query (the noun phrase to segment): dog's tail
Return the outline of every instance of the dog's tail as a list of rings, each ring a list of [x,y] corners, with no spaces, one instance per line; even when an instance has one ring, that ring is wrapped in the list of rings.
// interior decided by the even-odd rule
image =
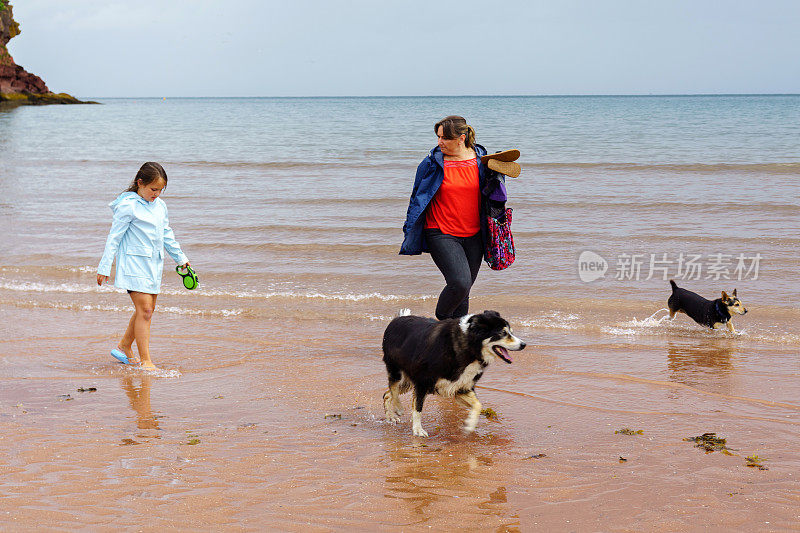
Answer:
[[[411,314],[411,310],[408,308],[403,308],[399,310],[396,316],[399,317],[404,316],[408,316]]]
[[[672,293],[668,299],[667,306],[670,312],[670,318],[672,319],[680,307],[679,301],[679,297],[676,291],[678,287],[674,280],[669,280],[672,287]]]

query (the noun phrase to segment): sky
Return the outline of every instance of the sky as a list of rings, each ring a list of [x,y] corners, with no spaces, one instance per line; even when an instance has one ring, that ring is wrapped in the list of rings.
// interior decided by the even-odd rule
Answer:
[[[378,0],[11,0],[22,31],[8,46],[17,63],[43,78],[51,90],[81,97],[497,95],[675,94],[800,93],[800,0],[545,0],[482,2],[471,0],[384,1]]]

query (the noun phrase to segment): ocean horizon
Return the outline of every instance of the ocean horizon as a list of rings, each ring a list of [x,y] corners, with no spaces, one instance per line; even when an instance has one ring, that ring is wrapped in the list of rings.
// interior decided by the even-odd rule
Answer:
[[[313,95],[231,96],[208,95],[202,96],[121,96],[117,95],[113,96],[82,95],[78,99],[160,99],[164,98],[209,99],[227,98],[232,99],[293,99],[362,98],[366,99],[373,98],[510,98],[581,98],[604,97],[716,97],[759,96],[800,96],[800,93],[786,93],[779,92],[775,93],[626,93],[595,94],[587,93],[545,94],[476,94],[454,95]]]

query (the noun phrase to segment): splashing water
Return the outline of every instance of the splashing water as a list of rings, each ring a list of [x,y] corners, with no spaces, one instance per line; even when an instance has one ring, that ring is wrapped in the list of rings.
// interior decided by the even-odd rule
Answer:
[[[630,327],[638,327],[642,328],[647,327],[656,327],[662,325],[664,321],[669,319],[669,308],[661,308],[650,316],[640,321],[635,318],[632,319],[623,325]],[[659,318],[655,317],[665,311],[667,314]]]
[[[669,319],[669,309],[663,308],[657,311],[650,316],[642,320],[634,318],[628,321],[617,324],[613,327],[606,327],[600,328],[604,333],[612,335],[636,335],[640,333],[645,329],[650,329],[659,327],[663,325],[664,321]],[[656,319],[659,314],[666,311],[668,313],[663,316]]]

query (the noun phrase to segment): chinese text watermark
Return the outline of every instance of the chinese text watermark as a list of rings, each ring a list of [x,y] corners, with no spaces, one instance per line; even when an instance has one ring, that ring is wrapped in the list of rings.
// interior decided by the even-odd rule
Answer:
[[[760,253],[750,254],[743,253],[735,254],[716,253],[706,254],[680,253],[676,254],[660,253],[622,253],[616,256],[614,279],[622,281],[660,279],[665,281],[669,279],[696,280],[758,280],[759,270],[763,257]],[[606,259],[594,252],[588,250],[581,253],[578,260],[578,268],[580,279],[585,282],[590,282],[604,277],[610,266]]]

